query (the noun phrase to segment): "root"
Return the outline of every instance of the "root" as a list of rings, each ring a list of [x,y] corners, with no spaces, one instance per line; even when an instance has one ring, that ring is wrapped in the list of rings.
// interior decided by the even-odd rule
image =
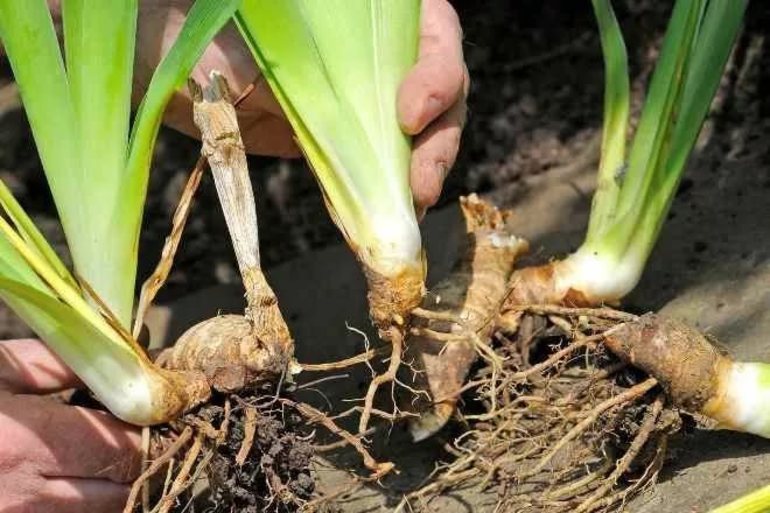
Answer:
[[[402,412],[390,413],[376,408],[372,408],[369,410],[370,416],[374,416],[388,421],[392,424],[405,419],[418,416],[418,414],[409,412]],[[348,416],[354,413],[364,413],[364,406],[354,406],[340,413],[336,414],[331,417],[334,421]],[[368,432],[373,429],[370,428],[366,431]],[[359,433],[359,437],[364,434]]]
[[[174,261],[192,205],[192,201],[199,186],[204,171],[206,167],[206,160],[202,155],[197,161],[188,178],[172,218],[172,225],[170,234],[165,239],[160,258],[152,274],[145,281],[142,286],[133,327],[133,338],[138,338],[142,329],[146,313],[151,305],[158,292],[164,285],[171,271]]]
[[[494,347],[503,368],[495,369],[491,363],[484,360],[465,389],[466,410],[482,410],[463,416],[469,428],[446,447],[453,460],[441,465],[434,476],[422,486],[406,495],[400,505],[402,512],[411,507],[426,508],[431,499],[445,490],[473,486],[483,490],[493,485],[500,498],[498,511],[556,512],[576,509],[584,513],[607,507],[630,497],[656,477],[664,444],[656,452],[646,449],[653,439],[661,440],[669,430],[663,419],[677,414],[664,408],[663,395],[653,396],[649,393],[659,384],[653,376],[627,384],[635,376],[623,371],[627,366],[605,350],[603,340],[612,337],[619,337],[630,317],[609,309],[542,308],[538,305],[531,311],[522,307],[522,314],[536,317],[537,332],[514,333],[512,338],[498,337],[500,344]],[[530,338],[530,343],[522,344],[518,337]]]
[[[332,433],[341,438],[351,446],[362,456],[365,467],[372,471],[371,480],[377,480],[393,470],[394,464],[390,462],[378,462],[373,458],[360,439],[341,428],[329,417],[320,411],[307,404],[285,400],[281,400],[295,408],[312,423],[319,423],[323,425]]]
[[[333,451],[351,445],[349,437],[345,437],[338,441],[322,445],[316,445],[313,447],[316,453],[321,453]],[[349,433],[352,437],[360,440],[367,436],[373,435],[376,431],[376,428],[370,428],[365,434],[361,435],[353,435]]]
[[[590,472],[583,477],[567,484],[560,488],[548,492],[545,496],[545,500],[557,500],[562,497],[568,496],[572,496],[584,490],[589,490],[597,487],[596,483],[601,482],[606,474],[614,464],[608,460],[600,467],[597,470]]]
[[[200,129],[203,143],[202,153],[208,160],[214,177],[218,195],[233,244],[247,299],[245,316],[219,316],[194,326],[182,335],[173,348],[167,350],[157,359],[165,366],[173,369],[202,371],[213,389],[220,392],[233,393],[266,381],[276,381],[285,373],[293,355],[293,341],[279,308],[277,300],[260,267],[257,221],[254,196],[247,168],[246,156],[226,82],[222,76],[214,72],[211,76],[211,85],[204,91],[192,80],[189,85],[194,101],[194,121]]]
[[[403,336],[399,329],[391,328],[391,332],[389,336],[392,348],[391,356],[388,367],[385,373],[375,376],[369,386],[364,399],[364,405],[359,422],[359,434],[367,430],[373,406],[375,395],[379,387],[385,384],[396,381],[397,373],[401,364],[401,355],[403,347]]]
[[[647,313],[635,321],[622,324],[617,331],[607,336],[605,342],[608,348],[623,360],[656,377],[675,406],[696,415],[697,419],[706,426],[752,433],[766,438],[770,437],[766,416],[762,415],[767,398],[766,373],[770,367],[767,363],[735,361],[716,341],[681,322]]]
[[[165,465],[169,467],[162,490],[156,490],[151,513],[167,513],[171,511],[185,511],[186,501],[191,500],[193,487],[200,478],[207,477],[211,494],[201,499],[209,504],[207,511],[223,513],[235,510],[247,513],[265,511],[288,512],[299,510],[313,495],[313,484],[308,467],[313,453],[309,440],[304,440],[295,434],[303,424],[293,401],[280,397],[286,408],[261,407],[266,402],[260,398],[232,396],[227,398],[218,397],[221,406],[209,405],[194,414],[189,414],[169,428],[182,432],[134,485],[124,513],[135,511],[139,490],[153,476],[157,475]],[[167,430],[154,432],[156,437],[164,437],[168,434]]]
[[[582,337],[569,345],[553,354],[545,360],[533,366],[526,370],[513,373],[506,377],[501,386],[505,387],[516,381],[524,380],[535,375],[540,374],[557,365],[566,361],[575,353],[579,350],[597,342],[605,337],[605,334],[588,337]]]
[[[569,317],[576,317],[583,316],[593,318],[607,319],[624,322],[637,320],[639,316],[611,308],[604,308],[600,307],[592,308],[584,308],[563,306],[547,304],[525,304],[516,306],[516,305],[510,307],[511,310],[524,311],[535,314],[542,315],[547,315],[554,314]]]
[[[178,433],[167,450],[154,460],[133,485],[124,513],[136,510],[139,494],[143,492],[142,508],[153,513],[167,513],[178,506],[185,511],[189,505],[182,504],[197,481],[205,472],[211,489],[208,511],[217,513],[236,510],[246,513],[265,511],[268,506],[276,511],[296,511],[312,497],[314,484],[308,469],[312,452],[310,441],[297,436],[300,416],[287,408],[270,409],[283,397],[281,387],[285,375],[292,372],[293,343],[273,293],[260,268],[254,199],[242,144],[226,84],[220,75],[212,75],[212,87],[204,93],[192,84],[196,122],[202,131],[203,154],[210,163],[242,275],[248,305],[244,316],[220,316],[192,327],[178,340],[176,345],[160,354],[157,361],[162,367],[175,371],[190,371],[209,400],[198,409],[152,432],[157,442]],[[141,319],[169,273],[205,162],[202,158],[190,178],[174,217],[172,229],[155,272],[144,285],[135,332],[141,328]],[[150,510],[149,480],[160,472],[164,466],[168,467],[160,497],[154,497],[155,506]],[[263,398],[267,389],[270,401],[250,401]]]
[[[184,459],[180,469],[171,486],[170,490],[161,500],[155,510],[159,513],[168,513],[177,497],[183,493],[191,484],[186,481],[199,454],[203,446],[203,435],[196,436],[190,449]]]
[[[345,369],[359,364],[366,363],[370,361],[377,356],[386,354],[388,349],[387,347],[382,347],[384,348],[372,349],[367,351],[359,355],[335,362],[315,364],[302,363],[298,364],[302,371],[307,372],[326,372],[336,370]]]
[[[252,448],[257,426],[257,410],[251,407],[246,407],[245,412],[244,437],[242,444],[236,456],[235,461],[237,466],[242,467]]]
[[[347,496],[351,496],[364,486],[365,482],[359,479],[354,479],[352,483],[341,486],[335,490],[327,493],[324,495],[305,504],[301,510],[302,512],[315,513],[321,511],[321,506],[337,499]]]
[[[498,510],[545,512],[571,510],[586,513],[624,501],[654,480],[662,462],[669,428],[663,425],[667,415],[676,415],[665,407],[662,394],[650,393],[659,383],[676,404],[701,412],[715,384],[699,378],[720,365],[722,355],[708,343],[705,347],[686,329],[651,316],[639,317],[609,308],[585,308],[590,302],[579,293],[556,290],[557,263],[511,273],[514,261],[527,245],[509,233],[505,225],[507,215],[473,197],[462,200],[468,239],[466,255],[450,277],[408,315],[390,311],[403,306],[407,293],[375,304],[375,322],[391,345],[333,363],[297,365],[306,372],[327,372],[369,362],[379,355],[391,353],[386,371],[372,378],[362,404],[333,416],[282,394],[283,376],[291,372],[293,344],[273,293],[260,270],[238,256],[249,305],[245,316],[221,316],[193,327],[160,359],[167,368],[202,370],[215,392],[215,400],[172,426],[179,435],[134,484],[124,513],[133,511],[150,478],[169,467],[161,497],[157,499],[152,513],[166,513],[180,503],[203,472],[212,484],[212,511],[311,511],[330,498],[312,500],[313,484],[307,469],[288,461],[309,462],[314,446],[294,433],[297,424],[322,426],[341,441],[314,448],[319,451],[349,446],[359,453],[370,476],[356,480],[356,484],[379,480],[394,469],[393,462],[378,462],[366,448],[372,416],[392,423],[408,417],[413,437],[418,441],[438,431],[450,418],[461,395],[466,406],[462,420],[468,429],[446,447],[452,461],[441,463],[432,477],[418,489],[406,494],[396,511],[427,502],[448,488],[472,485],[482,489],[494,486],[499,496]],[[414,400],[418,414],[394,406],[393,413],[375,408],[375,397],[382,386],[413,388],[398,375],[406,367],[413,371],[413,381],[430,392],[430,401]],[[343,430],[335,420],[359,412],[358,434]],[[211,142],[207,150],[219,168],[235,165]],[[628,363],[652,375],[645,378],[627,370]],[[229,149],[241,150],[228,133]],[[262,384],[279,382],[265,394]],[[349,493],[353,486],[340,489],[332,495]],[[567,306],[544,305],[551,300]],[[471,381],[462,386],[471,371]]]
[[[587,416],[579,423],[575,426],[556,443],[549,450],[532,470],[520,476],[522,478],[534,475],[541,471],[551,460],[557,452],[561,449],[569,442],[585,431],[592,424],[597,421],[600,415],[609,409],[629,401],[631,401],[643,395],[657,385],[657,381],[653,378],[648,378],[647,380],[616,396],[601,403],[591,410]]]
[[[187,180],[172,218],[172,226],[169,234],[165,239],[159,260],[152,274],[145,281],[142,286],[136,312],[132,333],[134,339],[138,339],[143,326],[144,318],[158,292],[165,284],[172,268],[174,261],[192,205],[192,201],[198,189],[202,177],[207,165],[207,160],[205,156],[201,155],[196,162]],[[235,108],[249,97],[255,88],[255,84],[253,83],[247,86],[233,103]]]
[[[203,372],[211,388],[221,393],[234,393],[262,382],[277,382],[286,370],[291,356],[291,346],[287,347],[284,343],[261,339],[255,325],[246,317],[235,315],[224,315],[201,322],[189,329],[179,338],[174,346],[163,351],[156,360],[163,367],[176,370],[197,370]]]
[[[592,310],[605,302],[603,298],[592,296],[588,293],[571,288],[573,273],[573,264],[569,259],[557,260],[544,265],[519,269],[512,274],[507,286],[508,290],[501,306],[497,324],[503,331],[511,333],[516,332],[524,311],[542,314],[547,313],[558,313],[559,310],[577,312],[584,306],[583,311],[597,315],[600,311],[610,319],[630,320],[626,314],[609,309]],[[624,318],[617,319],[617,315]]]
[[[181,451],[183,447],[193,437],[193,428],[187,427],[182,431],[174,442],[162,455],[155,459],[152,463],[134,482],[131,488],[127,503],[122,513],[130,513],[134,510],[138,496],[143,487],[146,486],[150,479],[155,475]]]
[[[639,454],[641,450],[648,440],[655,426],[655,423],[663,408],[663,398],[660,394],[653,404],[651,409],[624,456],[617,462],[616,467],[610,475],[605,479],[605,483],[600,487],[579,506],[574,513],[583,513],[591,510],[593,505],[609,492],[616,484],[618,479],[627,471]]]
[[[587,297],[581,292],[570,288],[566,288],[560,283],[559,274],[564,272],[565,260],[556,260],[544,265],[533,267],[528,267],[515,271],[510,277],[508,284],[508,292],[501,307],[501,312],[520,310],[520,305],[563,305],[573,307],[590,307],[601,303],[593,298]]]
[[[403,326],[411,310],[418,305],[425,292],[425,266],[420,263],[407,267],[403,267],[400,273],[394,276],[384,275],[366,264],[365,259],[359,258],[362,263],[368,290],[367,296],[370,318],[378,330],[381,338],[387,340],[388,332],[394,327]]]
[[[151,441],[151,431],[149,427],[144,427],[142,430],[142,445],[141,449],[142,455],[142,475],[148,468],[149,464]],[[142,513],[149,513],[150,509],[150,492],[148,484],[141,484],[141,489]]]

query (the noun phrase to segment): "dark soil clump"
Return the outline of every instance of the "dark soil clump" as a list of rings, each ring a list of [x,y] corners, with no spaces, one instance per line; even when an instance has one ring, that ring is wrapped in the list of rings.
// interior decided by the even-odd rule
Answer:
[[[316,496],[315,481],[310,468],[315,449],[311,444],[314,437],[299,413],[292,408],[293,403],[286,389],[277,394],[271,384],[259,390],[243,391],[237,395],[216,394],[209,404],[171,424],[154,428],[148,468],[134,484],[127,511],[144,511],[154,503],[150,511],[164,513],[190,511],[203,511],[207,513],[289,513],[303,510]],[[149,482],[152,492],[141,491]]]
[[[315,486],[310,470],[313,449],[307,438],[298,434],[302,427],[301,417],[271,397],[245,398],[231,397],[233,406],[229,414],[229,427],[225,441],[217,446],[206,473],[211,491],[204,510],[212,513],[237,511],[242,513],[285,512],[298,511],[304,503],[313,497]],[[208,406],[196,416],[215,426],[220,426],[225,419],[225,408],[221,406]],[[240,466],[238,460],[239,454],[246,455]],[[252,428],[252,442],[245,432]],[[244,451],[244,445],[250,443],[251,447]]]

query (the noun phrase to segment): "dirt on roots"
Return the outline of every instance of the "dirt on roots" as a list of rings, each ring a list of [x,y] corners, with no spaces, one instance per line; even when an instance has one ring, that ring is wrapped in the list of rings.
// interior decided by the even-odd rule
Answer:
[[[271,386],[238,394],[218,394],[206,405],[171,424],[151,430],[151,447],[148,467],[134,485],[126,511],[174,512],[195,510],[213,513],[238,511],[247,513],[270,512],[280,513],[300,511],[315,496],[315,483],[310,470],[313,453],[313,433],[301,414],[294,408],[290,392],[282,391],[278,395]]]

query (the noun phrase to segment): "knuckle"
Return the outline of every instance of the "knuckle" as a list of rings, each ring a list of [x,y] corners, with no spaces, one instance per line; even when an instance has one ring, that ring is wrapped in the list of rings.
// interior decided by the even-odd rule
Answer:
[[[9,436],[0,441],[0,476],[6,476],[11,474],[15,474],[23,470],[26,465],[28,460],[24,456],[23,451],[19,450],[17,443],[14,443],[13,437]]]
[[[438,179],[438,184],[443,184],[444,179],[445,180],[452,168],[454,163],[454,155],[446,155],[445,158],[442,158],[436,161],[436,172]]]
[[[427,100],[426,104],[428,108],[424,109],[431,114],[431,119],[428,121],[433,121],[436,117],[445,111],[452,103],[452,97],[450,93],[443,89],[437,88],[428,92]]]
[[[441,187],[434,187],[428,188],[422,187],[424,188],[414,191],[414,198],[415,204],[424,209],[434,206],[439,200],[441,191]]]
[[[447,62],[441,63],[441,73],[445,76],[443,80],[429,84],[427,93],[429,101],[443,109],[447,109],[457,101],[462,96],[464,88],[464,67],[461,63]]]
[[[33,422],[33,417],[21,412],[25,408],[28,414],[30,409],[34,410],[40,398],[29,396],[23,398],[14,396],[0,396],[0,477],[16,476],[20,474],[35,474],[41,465],[41,455],[40,446],[34,434],[34,429],[44,429],[47,425]]]
[[[460,114],[458,116],[458,122],[460,133],[458,137],[457,145],[459,146],[462,133],[466,126],[468,121],[468,110],[467,106],[463,103]]]
[[[465,109],[454,109],[442,124],[443,126],[434,134],[435,142],[433,153],[433,161],[439,164],[445,165],[449,167],[453,166],[461,143]]]
[[[446,67],[446,72],[451,82],[455,86],[454,89],[455,95],[459,94],[463,87],[466,80],[466,68],[464,63],[461,59],[457,61],[454,61]]]
[[[456,10],[450,5],[448,5],[448,12],[447,17],[448,21],[456,32],[459,40],[463,40],[463,31],[460,19],[458,14]]]

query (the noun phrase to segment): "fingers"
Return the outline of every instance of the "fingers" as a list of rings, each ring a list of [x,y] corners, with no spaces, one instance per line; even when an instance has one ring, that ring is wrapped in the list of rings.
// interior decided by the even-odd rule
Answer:
[[[0,480],[0,510],[4,513],[80,513],[84,512],[111,513],[122,511],[128,498],[129,486],[102,480],[58,478],[47,479],[36,476],[17,476],[25,479],[20,483],[6,483]]]
[[[117,483],[129,483],[139,475],[141,463],[141,434],[137,429],[116,419],[107,413],[62,404],[44,397],[7,395],[0,397],[0,474],[12,472],[31,473],[48,477],[89,478],[105,479]]]
[[[0,341],[0,389],[14,393],[35,394],[51,393],[79,386],[80,382],[72,371],[41,341],[32,339]]]
[[[135,428],[119,421],[107,413],[66,405],[47,397],[28,395],[15,395],[6,391],[44,393],[77,385],[77,380],[61,361],[38,340],[14,340],[0,343],[0,381],[6,390],[0,392],[0,510],[23,513],[63,513],[87,511],[120,511],[127,499],[130,483],[139,475],[141,462],[141,435]]]
[[[458,152],[467,109],[464,100],[459,100],[451,109],[443,114],[423,132],[414,139],[410,178],[410,182],[417,214],[420,219],[424,216],[426,209],[434,205],[439,199],[444,181],[449,171],[454,165]]]
[[[245,109],[239,109],[239,124],[244,144],[248,153],[256,155],[267,155],[285,158],[295,158],[302,155],[296,143],[293,130],[288,121],[284,117],[262,112],[257,109],[251,110]],[[244,103],[248,103],[248,99]]]
[[[464,61],[462,46],[462,32],[456,12],[446,0],[424,0],[421,22],[420,49],[418,62],[401,85],[398,98],[399,119],[405,132],[415,135],[410,178],[417,215],[421,218],[427,208],[435,204],[440,195],[444,179],[456,160],[467,110],[465,101],[469,91],[470,81]]]
[[[127,500],[130,490],[129,485],[122,485],[103,480],[63,478],[46,479],[38,495],[27,504],[25,509],[19,509],[18,512],[33,513],[71,513],[94,512],[112,513],[122,511]]]
[[[428,125],[457,102],[467,88],[468,83],[462,48],[462,32],[457,14],[446,0],[424,0],[422,9],[420,43],[418,62],[404,80],[399,89],[397,104],[398,114],[402,127],[407,134],[414,135],[420,133]]]

